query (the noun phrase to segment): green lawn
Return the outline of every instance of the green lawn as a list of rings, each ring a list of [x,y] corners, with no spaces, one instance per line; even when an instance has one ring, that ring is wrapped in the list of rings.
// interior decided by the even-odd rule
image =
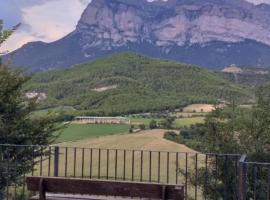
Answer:
[[[175,120],[175,126],[176,128],[180,128],[185,126],[189,126],[193,124],[199,123],[203,123],[205,118],[203,117],[190,117],[188,118],[179,118]],[[135,125],[140,124],[145,124],[147,127],[152,119],[150,118],[131,118],[131,123]],[[159,122],[164,119],[153,119],[158,122]]]
[[[176,119],[175,123],[177,128],[182,128],[180,127],[188,126],[198,123],[203,123],[205,119],[204,117],[193,117],[189,118],[182,118]]]
[[[119,134],[128,133],[129,127],[129,125],[121,125],[101,124],[89,124],[85,125],[77,124],[69,124],[63,131],[59,138],[57,139],[57,143],[70,141],[74,141],[92,138],[109,135]]]
[[[69,124],[63,131],[59,138],[58,138],[56,142],[59,143],[64,142],[81,140],[98,137],[109,135],[120,134],[128,133],[130,125],[122,125],[100,124],[85,124],[87,125],[79,124]],[[204,117],[194,117],[190,118],[182,118],[176,119],[175,124],[176,128],[180,128],[184,126],[189,126],[193,124],[200,123],[204,122]],[[131,121],[132,124],[145,124],[147,127],[149,124],[149,122],[153,119],[143,118],[132,118]],[[154,119],[159,122],[163,119]]]

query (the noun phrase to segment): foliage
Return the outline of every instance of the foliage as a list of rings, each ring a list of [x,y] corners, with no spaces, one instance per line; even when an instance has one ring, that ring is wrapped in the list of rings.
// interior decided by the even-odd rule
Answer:
[[[159,124],[161,128],[170,129],[172,129],[173,128],[173,124],[175,120],[175,118],[173,117],[167,117],[166,119],[162,120]]]
[[[228,96],[234,95],[239,97],[239,101],[250,98],[249,94],[244,90],[215,74],[199,67],[167,61],[145,57],[140,55],[124,53],[111,56],[78,66],[73,68],[37,74],[25,85],[25,91],[45,92],[49,97],[39,105],[41,109],[51,108],[61,106],[70,106],[77,110],[84,115],[97,115],[102,116],[109,115],[113,116],[137,113],[145,113],[151,111],[162,111],[171,109],[180,108],[192,103],[213,103],[219,100],[226,100]],[[94,89],[108,87],[107,90],[97,91]]]
[[[145,130],[146,128],[145,124],[139,124],[140,131],[141,130]]]
[[[149,128],[152,129],[158,128],[157,127],[157,121],[153,120],[151,120],[149,124]]]
[[[269,147],[270,139],[270,98],[269,93],[262,89],[257,92],[257,104],[250,109],[238,108],[233,101],[227,108],[217,108],[207,116],[204,124],[198,124],[182,131],[178,134],[174,134],[166,135],[166,138],[175,141],[179,143],[183,143],[201,152],[213,152],[222,154],[224,153],[239,154],[244,153],[248,155],[250,161],[270,162],[270,151]],[[226,192],[228,199],[237,199],[237,189],[234,185],[228,183],[236,183],[235,166],[235,160],[220,156],[218,158],[210,159],[207,168],[203,167],[199,169],[198,177],[195,182],[195,172],[190,174],[190,178],[193,182],[202,186],[205,185],[206,175],[208,180],[207,187],[208,188],[202,187],[205,196],[209,199],[221,199]],[[258,199],[265,199],[264,194],[257,191]],[[250,173],[249,177],[251,184],[254,176]],[[248,190],[253,191],[252,186]],[[257,188],[258,191],[263,188]]]
[[[28,100],[25,99],[21,91],[22,86],[28,79],[24,74],[18,71],[10,69],[8,66],[1,64],[0,67],[0,138],[1,144],[33,145],[47,145],[52,143],[56,137],[60,127],[55,126],[54,118],[49,117],[39,118],[31,118],[31,112],[36,109],[35,105],[36,99]],[[40,154],[41,149],[18,147],[17,148],[9,146],[0,146],[0,199],[3,199],[3,191],[7,185],[19,181],[21,175],[27,173],[31,168],[34,158]]]

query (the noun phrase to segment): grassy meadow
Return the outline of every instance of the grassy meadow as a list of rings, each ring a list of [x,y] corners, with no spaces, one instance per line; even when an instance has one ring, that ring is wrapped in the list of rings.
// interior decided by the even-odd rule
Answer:
[[[65,142],[81,140],[92,138],[100,137],[108,135],[121,134],[128,133],[129,127],[129,125],[122,125],[102,124],[87,124],[83,125],[79,124],[68,124],[64,129],[59,137],[56,142],[58,143]]]
[[[127,134],[129,131],[130,125],[107,124],[75,124],[71,123],[66,125],[59,137],[56,141],[56,143],[69,142],[88,139],[105,136],[111,135],[122,134]],[[180,118],[175,120],[175,124],[174,125],[176,128],[180,128],[185,126],[189,126],[193,124],[200,123],[204,121],[204,117],[192,117],[190,118]],[[140,124],[145,124],[147,128],[149,124],[152,119],[150,118],[131,118],[131,124],[135,125],[135,127]],[[159,122],[163,119],[153,119]]]
[[[204,117],[188,117],[186,118],[177,118],[174,123],[174,127],[177,129],[179,129],[185,126],[189,126],[193,124],[199,123],[203,123],[204,121]],[[131,124],[136,125],[140,124],[144,124],[144,125],[148,126],[151,120],[156,120],[154,121],[159,122],[163,120],[164,119],[158,118],[154,118],[156,119],[150,118],[131,118]]]

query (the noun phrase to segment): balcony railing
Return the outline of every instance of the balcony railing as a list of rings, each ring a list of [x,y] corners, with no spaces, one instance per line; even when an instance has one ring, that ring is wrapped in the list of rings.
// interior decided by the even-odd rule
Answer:
[[[3,199],[22,199],[29,195],[25,183],[25,176],[42,176],[65,177],[118,180],[129,181],[146,182],[167,183],[180,184],[185,186],[185,199],[239,199],[243,200],[248,199],[269,199],[270,187],[270,163],[263,163],[249,162],[246,156],[235,154],[225,154],[186,152],[151,151],[141,150],[111,149],[84,148],[76,147],[50,146],[5,145],[4,145],[0,145],[0,193]]]

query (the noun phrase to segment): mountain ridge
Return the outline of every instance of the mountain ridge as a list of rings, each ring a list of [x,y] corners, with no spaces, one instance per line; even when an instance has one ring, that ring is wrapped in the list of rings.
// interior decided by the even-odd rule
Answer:
[[[77,25],[76,30],[58,41],[49,44],[41,43],[31,43],[18,50],[13,53],[15,65],[31,66],[36,71],[68,67],[115,53],[128,51],[140,53],[150,56],[169,59],[198,65],[210,68],[220,68],[232,64],[263,66],[269,67],[270,63],[269,55],[270,51],[270,7],[264,6],[256,6],[242,0],[224,0],[220,1],[212,0],[199,1],[171,0],[167,2],[158,1],[149,3],[145,0],[136,1],[116,0],[93,0],[84,11]]]

